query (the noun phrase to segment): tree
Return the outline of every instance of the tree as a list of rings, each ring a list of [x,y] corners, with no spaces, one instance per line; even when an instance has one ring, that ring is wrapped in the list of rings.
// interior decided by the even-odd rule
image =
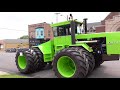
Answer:
[[[29,36],[28,35],[24,35],[19,38],[21,39],[29,39]]]

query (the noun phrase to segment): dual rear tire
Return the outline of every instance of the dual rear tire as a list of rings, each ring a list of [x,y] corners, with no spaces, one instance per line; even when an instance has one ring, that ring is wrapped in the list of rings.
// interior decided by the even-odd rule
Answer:
[[[87,51],[83,48],[79,47],[69,47],[71,48],[66,48],[58,52],[55,56],[52,65],[53,63],[53,69],[55,73],[55,75],[59,78],[84,78],[92,72],[95,67],[99,66],[101,62],[100,63],[94,59],[94,58],[93,54]],[[33,52],[28,51],[28,52],[17,52],[15,59],[16,64],[18,69],[21,73],[27,74],[32,73],[39,71],[45,67],[47,63],[46,64],[43,60],[43,56],[42,52],[40,52],[37,48],[33,48]],[[22,53],[22,55],[20,54]]]
[[[55,55],[53,62],[53,69],[54,71],[56,76],[60,78],[84,78],[93,71],[95,65],[95,61],[93,55],[84,49],[80,47],[70,47],[72,48],[67,48],[62,50]]]
[[[28,74],[36,72],[41,70],[45,67],[47,63],[44,63],[43,59],[43,55],[37,48],[33,48],[33,52],[29,51],[21,51],[16,53],[16,55],[15,59],[16,65],[19,71],[24,74]]]

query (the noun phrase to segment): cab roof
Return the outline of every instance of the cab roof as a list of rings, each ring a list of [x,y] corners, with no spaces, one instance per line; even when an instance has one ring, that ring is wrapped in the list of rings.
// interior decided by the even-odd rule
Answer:
[[[65,21],[53,24],[51,24],[51,27],[54,27],[66,25],[70,24],[70,23],[72,20],[68,20],[70,21]],[[82,24],[82,22],[78,22],[77,20],[73,20],[74,21],[78,23]]]

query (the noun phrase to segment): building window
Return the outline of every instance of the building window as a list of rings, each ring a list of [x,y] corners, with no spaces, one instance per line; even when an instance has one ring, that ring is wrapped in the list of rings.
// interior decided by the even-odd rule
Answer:
[[[49,29],[48,34],[49,38],[50,37],[50,33],[51,33]]]
[[[37,37],[39,35],[39,31],[37,31]]]
[[[43,31],[41,31],[41,36],[43,36]]]
[[[50,34],[47,35],[50,37]]]

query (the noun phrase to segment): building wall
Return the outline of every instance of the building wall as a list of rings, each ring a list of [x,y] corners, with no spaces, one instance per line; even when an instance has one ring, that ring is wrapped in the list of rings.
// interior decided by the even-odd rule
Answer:
[[[101,25],[103,26],[96,27],[96,33],[105,32],[105,25]]]
[[[44,26],[45,24],[44,28],[45,32],[45,39],[46,39],[48,38],[53,39],[53,33],[52,28],[49,24],[45,23]],[[49,36],[49,34],[50,34],[50,35]]]
[[[0,44],[4,47],[1,49],[0,50],[0,51],[7,50],[5,49],[12,48],[19,48],[17,47],[24,48],[29,48],[29,43],[27,42],[22,43],[24,42],[21,43],[23,44],[19,43],[12,43],[14,42],[9,43],[4,40],[1,40],[2,44]]]
[[[112,12],[108,15],[107,15],[105,19],[101,21],[102,25],[105,25],[105,21],[109,19],[112,19],[114,17],[112,16],[119,15],[120,13],[120,12]]]
[[[36,24],[28,25],[28,30],[29,38],[35,38],[35,29],[39,27],[43,27],[44,29],[44,24],[43,23],[40,23]]]
[[[114,18],[106,20],[105,23],[105,28],[106,32],[116,32],[120,27],[120,15],[118,15],[114,16],[112,17]]]
[[[113,32],[120,31],[120,30],[117,29],[120,29],[120,12],[111,12],[108,16],[107,15],[105,19],[101,21],[101,26],[97,27],[96,26],[96,30],[97,34],[99,32]]]
[[[5,43],[4,46],[4,50],[10,48],[29,48],[29,44],[27,43],[21,44],[17,43],[19,44],[14,43],[10,44],[9,43]]]
[[[44,39],[50,38],[51,40],[53,38],[52,27],[51,29],[50,24],[44,23],[40,23],[36,24],[28,25],[28,28],[29,38],[36,38],[35,32],[36,28],[43,27],[44,29],[44,35],[45,35]],[[50,31],[50,37],[48,34]]]

